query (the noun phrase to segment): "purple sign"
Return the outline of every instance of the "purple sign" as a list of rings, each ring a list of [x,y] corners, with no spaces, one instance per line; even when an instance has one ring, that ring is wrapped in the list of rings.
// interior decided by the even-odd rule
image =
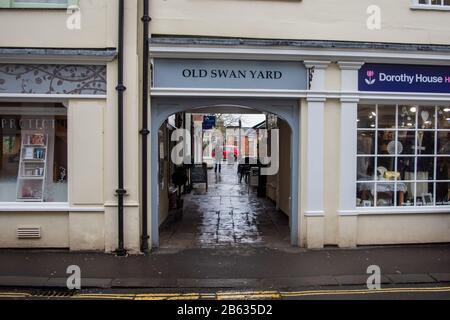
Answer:
[[[450,93],[450,66],[436,66],[414,65],[378,64],[366,64],[359,70],[359,91],[394,92],[440,93]]]

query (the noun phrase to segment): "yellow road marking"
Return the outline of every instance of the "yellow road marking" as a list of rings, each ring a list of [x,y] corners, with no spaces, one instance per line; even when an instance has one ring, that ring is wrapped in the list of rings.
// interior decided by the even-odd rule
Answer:
[[[144,300],[148,301],[157,300],[193,300],[206,299],[229,300],[242,300],[275,299],[281,299],[287,297],[325,296],[330,295],[364,295],[388,293],[422,293],[445,292],[450,292],[450,287],[421,287],[417,288],[384,288],[376,290],[363,289],[341,290],[337,289],[333,290],[313,290],[293,292],[263,291],[237,291],[210,293],[160,293],[138,294],[110,294],[80,293],[66,298],[75,299],[101,299],[124,300]],[[25,292],[0,292],[0,298],[34,298],[32,294]],[[66,297],[47,297],[50,299],[63,299]]]
[[[199,293],[189,293],[185,294],[141,294],[136,296],[135,300],[145,300],[149,301],[154,300],[199,300],[201,294]]]
[[[281,296],[279,292],[275,291],[256,291],[252,292],[218,292],[217,295],[217,299],[220,300],[235,300],[256,299],[277,299],[281,298]]]
[[[282,297],[310,296],[321,295],[359,295],[370,294],[393,293],[411,293],[434,292],[450,292],[450,287],[432,287],[430,288],[389,288],[373,290],[366,289],[344,290],[320,290],[310,291],[288,292],[281,292]]]
[[[30,296],[29,294],[21,293],[0,293],[0,298],[26,298]]]

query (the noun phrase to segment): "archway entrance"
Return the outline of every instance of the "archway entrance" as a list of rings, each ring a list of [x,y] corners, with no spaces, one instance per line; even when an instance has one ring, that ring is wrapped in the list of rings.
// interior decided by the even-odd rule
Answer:
[[[239,114],[260,113],[276,115],[290,132],[289,136],[284,137],[283,144],[290,140],[290,150],[287,161],[290,168],[290,177],[288,185],[289,193],[287,209],[284,210],[288,217],[287,225],[290,232],[290,244],[294,246],[298,245],[299,216],[298,218],[299,158],[300,143],[299,132],[299,108],[297,100],[285,99],[237,99],[233,98],[225,99],[216,98],[212,99],[196,98],[153,98],[151,106],[151,122],[152,128],[159,128],[172,115],[183,113],[196,114]],[[196,199],[195,196],[205,195],[205,190],[198,188],[185,199],[187,201],[183,205],[186,210],[190,210],[189,205],[195,204],[202,213],[201,202],[210,205],[219,198],[219,207],[224,202],[231,201],[226,204],[229,210],[222,212],[216,211],[218,216],[214,217],[214,211],[210,211],[211,217],[205,215],[207,219],[218,219],[220,215],[225,219],[238,220],[248,218],[248,214],[256,214],[253,212],[236,210],[232,205],[233,200],[238,207],[241,200],[238,196],[244,196],[245,184],[238,185],[236,167],[226,166],[223,170],[223,174],[218,179],[213,170],[208,171],[210,189],[214,189],[224,197],[214,198],[214,192],[210,192],[210,197]],[[161,187],[160,182],[161,168],[165,165],[161,163],[161,130],[151,130],[151,168],[150,172],[151,180],[150,197],[151,217],[149,217],[149,224],[152,247],[156,248],[160,246],[160,227],[163,218],[160,214]],[[238,198],[228,198],[225,194],[229,189]],[[264,200],[268,210],[272,213],[270,201]],[[252,201],[248,196],[247,200]]]

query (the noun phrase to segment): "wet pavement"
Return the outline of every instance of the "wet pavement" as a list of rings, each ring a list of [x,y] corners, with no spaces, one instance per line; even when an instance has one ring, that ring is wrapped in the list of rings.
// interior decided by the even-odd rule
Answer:
[[[216,173],[212,170],[208,170],[208,191],[203,184],[196,184],[191,194],[183,196],[184,202],[183,216],[181,220],[171,222],[163,225],[160,230],[161,248],[205,248],[254,246],[276,248],[290,247],[290,240],[289,219],[287,215],[276,209],[275,205],[271,200],[257,197],[256,190],[249,190],[246,182],[239,183],[236,166],[224,164],[221,173]]]

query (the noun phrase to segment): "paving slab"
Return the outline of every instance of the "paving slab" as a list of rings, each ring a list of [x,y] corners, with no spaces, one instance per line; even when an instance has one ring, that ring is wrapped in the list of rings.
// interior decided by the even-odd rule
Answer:
[[[260,287],[260,280],[256,279],[178,279],[177,283],[178,287],[191,288],[255,288]]]
[[[387,274],[386,276],[390,279],[391,279],[393,283],[400,284],[408,284],[427,283],[434,283],[437,281],[428,274]]]
[[[434,278],[436,281],[441,282],[450,282],[450,273],[431,273],[430,276]]]
[[[112,280],[111,287],[114,288],[174,288],[178,287],[177,279],[157,278],[147,279],[149,278],[120,278]]]
[[[48,277],[38,277],[18,276],[0,276],[0,286],[3,287],[42,287],[46,284],[49,279]]]
[[[369,275],[343,275],[339,276],[335,277],[339,285],[366,285]],[[381,284],[389,284],[393,282],[390,279],[385,276],[381,276]]]

